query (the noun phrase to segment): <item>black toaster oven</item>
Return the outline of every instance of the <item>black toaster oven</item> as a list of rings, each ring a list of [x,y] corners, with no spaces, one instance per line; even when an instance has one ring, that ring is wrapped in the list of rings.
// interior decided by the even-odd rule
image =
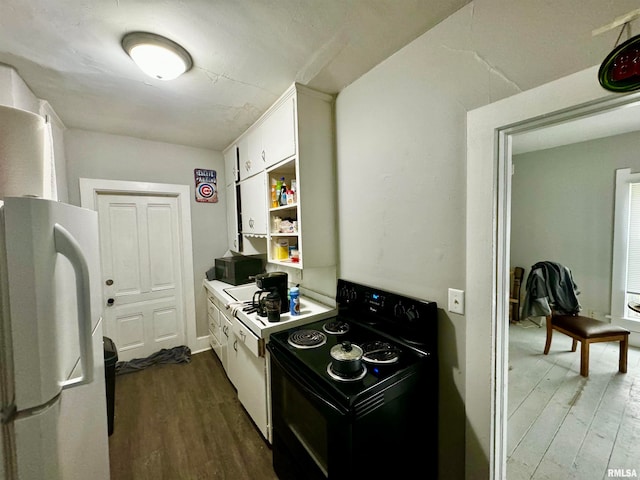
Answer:
[[[239,285],[249,283],[254,280],[255,275],[262,273],[264,270],[264,259],[259,256],[234,255],[234,256],[223,257],[215,259],[215,279],[234,285]]]

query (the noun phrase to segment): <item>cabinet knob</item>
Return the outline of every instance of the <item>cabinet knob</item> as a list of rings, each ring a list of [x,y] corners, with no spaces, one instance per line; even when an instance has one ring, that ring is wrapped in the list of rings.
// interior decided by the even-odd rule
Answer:
[[[266,151],[262,150],[261,155],[263,161],[265,161],[266,157],[265,152]]]
[[[251,218],[249,221],[249,224],[250,228],[254,228],[254,219]]]
[[[249,171],[251,167],[251,163],[248,159],[245,163],[245,168],[248,172]]]

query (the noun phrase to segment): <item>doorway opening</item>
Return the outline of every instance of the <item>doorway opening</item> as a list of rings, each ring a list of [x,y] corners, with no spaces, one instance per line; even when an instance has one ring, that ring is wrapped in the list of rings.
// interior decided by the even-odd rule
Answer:
[[[625,95],[611,95],[597,84],[597,66],[469,112],[467,118],[466,280],[467,284],[466,347],[466,377],[465,388],[467,421],[466,425],[465,460],[467,470],[496,480],[505,478],[507,445],[508,327],[508,305],[509,301],[511,166],[512,135],[608,111],[621,110],[640,99],[640,93]]]
[[[539,357],[538,368],[545,369],[535,391],[539,395],[538,402],[548,402],[548,408],[541,408],[535,413],[526,413],[526,406],[513,404],[533,399],[508,394],[530,386],[519,378],[510,381],[509,377],[516,374],[509,359],[510,334],[514,331],[507,320],[500,326],[500,318],[508,318],[497,316],[495,328],[501,330],[500,340],[495,346],[503,361],[497,368],[502,370],[502,410],[495,415],[505,417],[500,442],[503,465],[496,465],[497,470],[503,469],[507,478],[535,478],[535,474],[546,475],[569,474],[567,465],[588,475],[599,469],[614,467],[611,461],[629,466],[630,458],[620,454],[615,438],[605,445],[613,459],[606,455],[598,461],[598,455],[588,449],[593,435],[602,440],[602,435],[597,435],[598,418],[608,414],[606,407],[594,403],[586,415],[593,421],[581,435],[573,429],[575,436],[570,444],[578,445],[573,453],[564,448],[555,450],[554,446],[563,446],[561,435],[572,430],[570,422],[575,420],[577,410],[572,404],[579,392],[599,392],[604,400],[610,396],[620,398],[625,387],[616,388],[616,368],[612,369],[613,382],[604,379],[599,386],[594,378],[589,385],[581,376],[567,374],[573,360],[579,361],[579,353],[563,357]],[[548,152],[563,150],[574,144],[582,144],[592,139],[609,137],[639,130],[636,100],[618,98],[589,103],[497,129],[498,145],[497,151],[498,175],[498,218],[497,245],[501,261],[496,263],[498,290],[508,292],[509,268],[513,268],[512,254],[516,255],[527,270],[537,261],[550,260],[568,264],[582,272],[587,298],[599,290],[605,290],[602,307],[589,304],[587,313],[606,322],[610,295],[610,273],[595,279],[590,269],[597,260],[596,255],[601,254],[608,270],[611,271],[612,255],[606,252],[611,243],[612,227],[602,234],[608,243],[602,249],[597,245],[590,245],[594,252],[583,252],[587,258],[582,263],[575,244],[555,249],[561,258],[548,255],[532,260],[520,251],[514,252],[513,201],[519,192],[514,189],[514,174],[522,175],[528,164],[521,162],[514,164],[514,154],[526,155],[537,150]],[[554,177],[547,170],[544,182],[538,190],[538,201],[551,203],[560,189],[584,188],[571,180],[586,176],[588,167],[585,163],[582,167],[575,166],[564,184],[553,185]],[[604,180],[603,191],[608,192],[611,201],[614,196],[615,168],[611,168],[611,178]],[[602,194],[591,206],[585,205],[595,221],[597,207],[607,202]],[[554,241],[578,240],[585,232],[575,231],[575,237],[561,236]],[[553,231],[560,221],[549,218],[545,233]],[[554,165],[548,165],[548,169],[567,167],[556,160]],[[544,340],[545,331],[530,323],[539,334]],[[545,422],[552,423],[548,431],[540,428]],[[498,293],[495,302],[504,303],[503,297]],[[567,202],[555,208],[571,208]],[[581,215],[574,205],[574,216]],[[619,430],[624,435],[623,421]],[[534,223],[530,210],[528,219]],[[566,401],[562,400],[562,394],[568,395]],[[553,473],[554,468],[565,470]],[[600,227],[605,228],[606,222],[601,222]],[[535,251],[535,242],[529,248]],[[523,238],[520,231],[515,237]],[[555,406],[557,411],[549,413]],[[582,406],[587,403],[583,397]]]

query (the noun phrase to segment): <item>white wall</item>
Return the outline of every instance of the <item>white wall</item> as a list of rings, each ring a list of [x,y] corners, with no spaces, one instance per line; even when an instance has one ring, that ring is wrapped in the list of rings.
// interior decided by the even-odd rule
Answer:
[[[194,168],[216,169],[220,183],[224,183],[224,164],[222,152],[196,148],[74,129],[68,129],[65,135],[70,203],[79,205],[79,178],[137,181],[188,185],[191,190],[191,218],[193,245],[194,286],[196,301],[196,324],[198,337],[207,335],[206,297],[202,285],[205,273],[214,263],[214,258],[224,255],[227,248],[225,203],[224,187],[219,192],[219,202],[214,204],[195,202],[194,189]]]
[[[512,182],[511,265],[525,267],[525,281],[533,264],[542,260],[556,261],[570,267],[581,293],[579,299],[584,312],[604,321],[610,312],[615,175],[615,169],[630,168],[634,171],[640,170],[640,159],[638,152],[640,133],[636,132],[622,135],[513,156],[515,171]]]
[[[475,0],[341,91],[336,102],[337,157],[340,256],[339,276],[438,302],[439,308],[440,409],[439,478],[488,478],[491,443],[491,353],[490,336],[491,316],[482,316],[479,325],[467,325],[467,316],[446,312],[448,287],[467,289],[467,295],[479,285],[469,283],[465,273],[470,256],[478,255],[474,245],[467,245],[468,229],[466,206],[467,169],[466,146],[466,112],[598,63],[614,45],[615,31],[594,39],[591,30],[638,6],[633,1],[606,3],[598,1],[534,2],[526,0]],[[487,195],[492,195],[493,174],[483,175]],[[489,271],[480,281],[489,286],[494,280]],[[489,227],[493,225],[492,217],[482,217]],[[488,296],[482,301],[491,305],[494,299]]]

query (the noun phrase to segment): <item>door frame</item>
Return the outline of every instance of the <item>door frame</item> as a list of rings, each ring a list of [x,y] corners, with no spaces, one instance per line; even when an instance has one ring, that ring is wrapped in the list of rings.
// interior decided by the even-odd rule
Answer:
[[[136,196],[149,195],[177,197],[180,230],[179,235],[180,243],[179,247],[182,254],[180,258],[182,276],[184,332],[187,345],[193,353],[198,350],[198,342],[196,332],[195,298],[193,265],[190,202],[191,195],[189,186],[185,185],[141,182],[84,178],[79,178],[81,206],[92,210],[97,211],[97,197],[101,194],[132,195]]]
[[[621,95],[605,91],[598,83],[598,65],[472,111],[467,113],[466,288],[466,342],[465,403],[466,415],[465,450],[466,478],[489,478],[495,480],[506,479],[508,359],[508,322],[504,321],[508,306],[509,287],[511,172],[511,135],[533,129],[610,109],[620,108],[640,98],[640,93]]]

